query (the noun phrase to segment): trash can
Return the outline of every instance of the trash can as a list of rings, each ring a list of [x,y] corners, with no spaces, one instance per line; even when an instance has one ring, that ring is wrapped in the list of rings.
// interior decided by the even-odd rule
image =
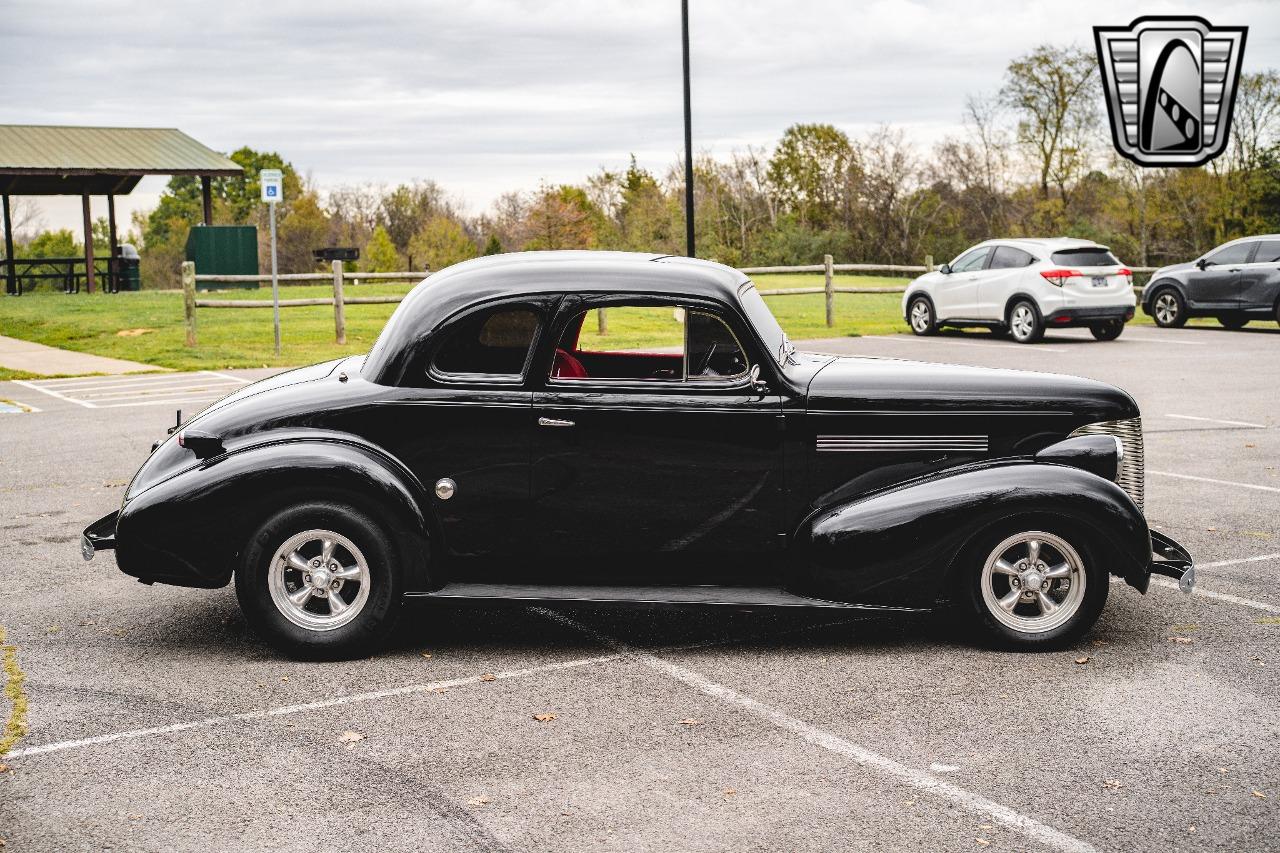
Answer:
[[[136,248],[130,244],[121,244],[120,249],[120,255],[117,259],[119,274],[117,289],[121,291],[140,291],[140,259]]]

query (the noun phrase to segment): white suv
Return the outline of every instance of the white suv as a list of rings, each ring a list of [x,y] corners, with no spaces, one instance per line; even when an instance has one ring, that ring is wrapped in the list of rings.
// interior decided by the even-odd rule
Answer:
[[[908,286],[902,301],[903,314],[915,335],[932,335],[942,326],[975,326],[1007,331],[1020,344],[1040,341],[1048,327],[1088,326],[1097,340],[1115,340],[1122,333],[1125,322],[1134,316],[1136,302],[1131,271],[1120,264],[1108,248],[1089,241],[1068,238],[1036,239],[995,239],[977,245],[934,272],[918,277]]]

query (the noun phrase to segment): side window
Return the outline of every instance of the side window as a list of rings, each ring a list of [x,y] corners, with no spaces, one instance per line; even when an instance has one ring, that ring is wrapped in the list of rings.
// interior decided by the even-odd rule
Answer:
[[[1034,260],[1033,256],[1023,250],[1006,246],[1000,246],[995,249],[989,268],[994,269],[1020,268],[1030,265]]]
[[[1273,263],[1280,262],[1280,240],[1264,240],[1259,243],[1258,249],[1253,259],[1252,263]]]
[[[952,265],[952,271],[958,273],[979,271],[984,267],[987,257],[991,251],[991,247],[984,247],[974,250],[964,255]]]
[[[436,353],[432,368],[437,372],[454,375],[479,375],[517,378],[521,376],[539,327],[539,314],[531,308],[520,307],[480,313],[460,320],[450,332]]]
[[[1246,241],[1225,247],[1207,256],[1207,260],[1216,265],[1246,263],[1256,241]]]
[[[710,313],[674,306],[646,306],[614,305],[607,308],[608,336],[599,335],[598,313],[594,310],[581,313],[568,324],[557,345],[550,378],[558,380],[682,381],[740,377],[748,372],[746,356],[733,333],[721,319]]]

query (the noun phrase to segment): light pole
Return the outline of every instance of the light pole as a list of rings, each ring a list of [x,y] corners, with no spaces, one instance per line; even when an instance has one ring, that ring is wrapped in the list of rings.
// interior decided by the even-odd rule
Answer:
[[[690,82],[690,65],[688,0],[681,0],[683,69],[684,141],[685,149],[685,208],[687,256],[695,257],[694,194],[694,174],[691,123]]]

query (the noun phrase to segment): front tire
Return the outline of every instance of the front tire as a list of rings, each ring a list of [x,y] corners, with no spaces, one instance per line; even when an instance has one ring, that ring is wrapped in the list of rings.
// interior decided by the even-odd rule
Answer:
[[[908,321],[913,333],[918,336],[928,336],[937,334],[938,330],[937,320],[931,301],[922,295],[913,298],[908,307]]]
[[[337,503],[315,501],[287,508],[270,517],[250,539],[235,577],[237,597],[248,622],[271,646],[291,657],[306,659],[339,659],[364,656],[378,648],[395,626],[401,607],[401,581],[388,534],[362,511]]]
[[[1102,323],[1094,324],[1090,326],[1090,330],[1094,338],[1101,341],[1109,341],[1116,340],[1122,333],[1125,327],[1125,323],[1120,320],[1113,320]]]
[[[1180,293],[1174,287],[1164,287],[1153,296],[1151,303],[1151,313],[1157,325],[1164,328],[1176,328],[1184,326],[1187,321],[1186,307],[1185,302]]]
[[[1029,300],[1020,300],[1011,307],[1008,317],[1008,327],[1013,340],[1019,343],[1032,344],[1040,341],[1043,337],[1045,330],[1043,321],[1035,304]]]
[[[959,575],[961,604],[971,624],[984,638],[997,646],[1015,650],[1051,650],[1065,647],[1080,638],[1096,622],[1105,604],[1110,586],[1106,570],[1099,567],[1098,557],[1086,533],[1073,527],[1026,521],[990,530],[962,555]]]

